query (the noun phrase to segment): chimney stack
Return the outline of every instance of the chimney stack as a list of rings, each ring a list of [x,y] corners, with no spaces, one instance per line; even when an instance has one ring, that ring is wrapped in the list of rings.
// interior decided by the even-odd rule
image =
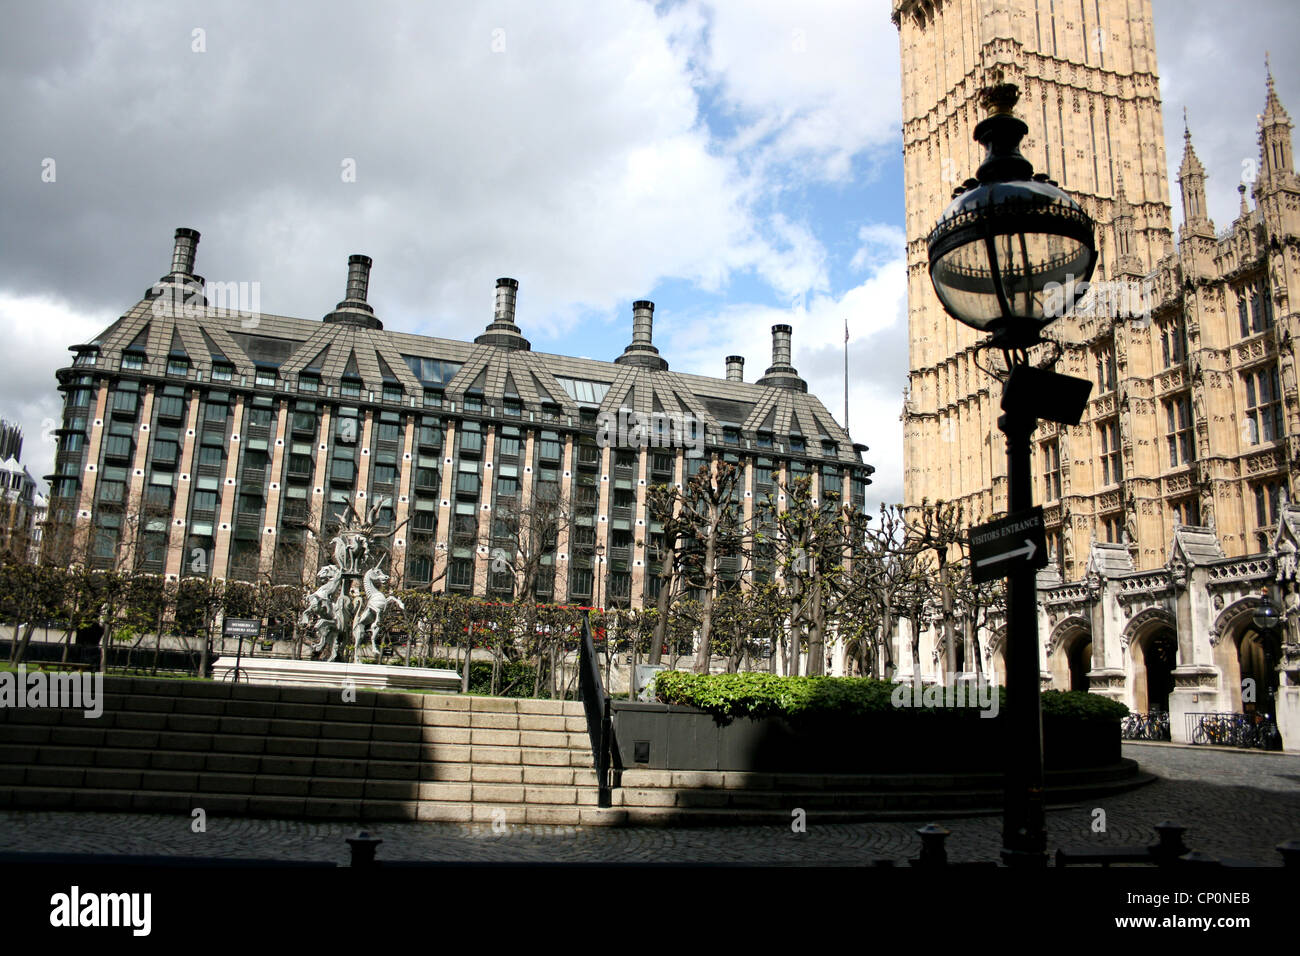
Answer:
[[[725,359],[727,381],[743,382],[743,376],[744,356],[731,355]]]
[[[372,259],[366,255],[355,254],[349,257],[349,270],[346,290],[345,301],[365,303],[367,298],[369,276],[372,264]]]
[[[639,300],[633,303],[633,338],[631,342],[635,345],[648,346],[652,344],[654,302],[646,300]]]
[[[518,283],[514,278],[497,278],[495,296],[494,323],[508,323],[514,326]]]
[[[522,350],[531,350],[531,343],[522,336],[516,322],[516,308],[518,281],[512,278],[503,277],[497,279],[495,291],[494,318],[485,331],[474,339],[476,344],[487,344],[509,349]]]
[[[658,350],[652,343],[654,302],[647,300],[638,300],[633,303],[633,330],[632,341],[614,361],[619,364],[635,365],[660,370],[666,370],[669,364],[659,355]]]
[[[175,231],[174,248],[171,269],[171,274],[193,276],[196,248],[200,238],[200,233],[193,229],[181,227]]]
[[[790,389],[807,392],[807,383],[798,376],[797,372],[791,364],[791,342],[792,326],[783,324],[772,325],[772,366],[767,369],[765,375],[759,379],[757,384]]]
[[[382,323],[374,314],[374,309],[367,303],[368,288],[372,259],[366,255],[354,254],[349,257],[345,299],[336,305],[335,310],[325,316],[322,321],[374,329],[383,329]]]

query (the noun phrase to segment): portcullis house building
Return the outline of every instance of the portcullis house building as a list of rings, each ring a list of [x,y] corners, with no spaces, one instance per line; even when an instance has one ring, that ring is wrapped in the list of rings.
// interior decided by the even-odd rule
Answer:
[[[497,279],[494,309],[483,333],[470,343],[387,330],[367,299],[371,260],[350,257],[345,298],[319,321],[250,313],[211,305],[194,265],[199,233],[178,229],[169,273],[95,340],[70,347],[76,357],[57,374],[65,405],[51,493],[47,559],[161,574],[293,583],[312,580],[333,516],[349,506],[391,532],[391,566],[405,585],[507,600],[518,585],[518,541],[498,518],[544,500],[565,502],[566,517],[541,561],[533,589],[536,600],[634,607],[653,600],[658,579],[651,568],[664,535],[647,506],[647,490],[655,484],[684,484],[703,462],[717,456],[742,468],[741,507],[746,518],[779,481],[810,475],[819,495],[833,490],[862,509],[872,466],[791,365],[791,327],[774,326],[771,364],[756,382],[744,382],[742,356],[726,357],[722,379],[673,372],[652,341],[653,302],[634,302],[631,344],[610,362],[535,352],[515,320],[516,280]],[[755,574],[751,565],[731,558],[731,575]]]

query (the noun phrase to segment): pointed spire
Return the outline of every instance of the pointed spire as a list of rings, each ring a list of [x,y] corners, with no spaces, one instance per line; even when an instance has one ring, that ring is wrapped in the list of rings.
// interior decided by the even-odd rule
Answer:
[[[1262,116],[1262,121],[1266,124],[1280,120],[1289,123],[1289,115],[1280,102],[1275,87],[1274,79],[1269,61],[1269,55],[1267,51],[1265,56],[1267,97],[1265,110]]]
[[[1272,73],[1266,53],[1267,96],[1265,108],[1259,117],[1259,140],[1261,151],[1261,185],[1277,181],[1279,177],[1289,179],[1293,174],[1291,131],[1293,125],[1277,94]]]
[[[1206,209],[1205,176],[1204,168],[1194,150],[1184,108],[1185,129],[1184,134],[1184,156],[1178,172],[1178,180],[1181,189],[1184,218],[1184,224],[1181,231],[1182,235],[1200,234],[1213,237],[1213,224],[1209,221]]]
[[[1239,212],[1239,217],[1244,220],[1249,216],[1249,208],[1246,199],[1247,187],[1245,182],[1240,182],[1237,188],[1240,197]]]

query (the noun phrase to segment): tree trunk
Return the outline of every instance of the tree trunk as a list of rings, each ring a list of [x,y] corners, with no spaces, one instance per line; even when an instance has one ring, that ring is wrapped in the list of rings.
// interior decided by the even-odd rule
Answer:
[[[652,665],[661,664],[662,651],[669,633],[669,606],[674,583],[676,539],[675,538],[665,553],[663,570],[660,575],[660,590],[656,600],[657,613],[648,663]]]

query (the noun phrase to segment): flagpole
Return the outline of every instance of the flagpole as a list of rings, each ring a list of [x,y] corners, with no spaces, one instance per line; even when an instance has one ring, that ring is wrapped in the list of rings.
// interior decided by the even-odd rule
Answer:
[[[844,425],[846,433],[849,428],[849,390],[848,367],[848,353],[849,333],[847,319],[845,317],[844,374]]]

